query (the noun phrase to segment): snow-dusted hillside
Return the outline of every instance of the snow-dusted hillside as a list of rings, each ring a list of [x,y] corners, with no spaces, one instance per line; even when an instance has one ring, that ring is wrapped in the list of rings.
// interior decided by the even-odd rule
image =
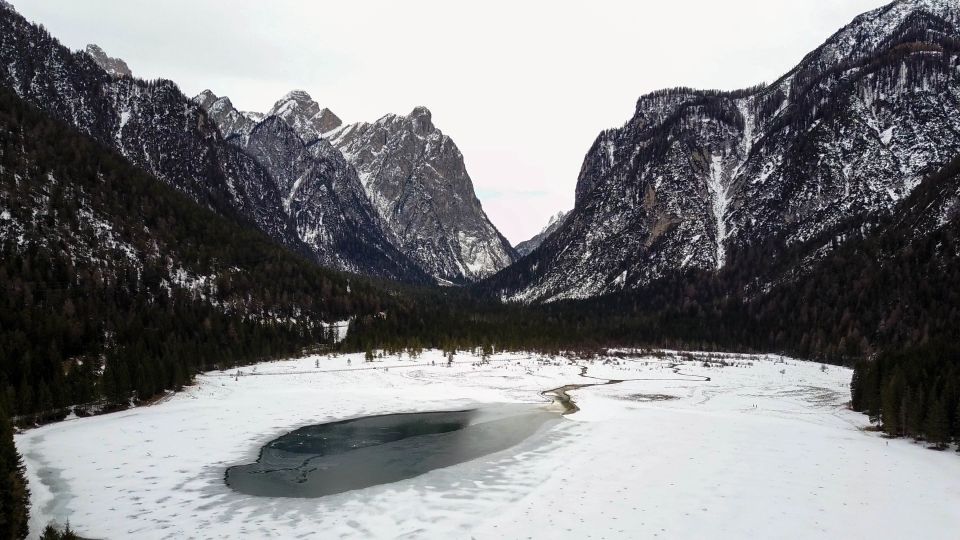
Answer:
[[[559,230],[539,250],[502,279],[498,290],[502,297],[526,300],[580,298],[642,286],[661,276],[689,269],[713,270],[724,267],[737,248],[773,241],[797,244],[848,220],[886,214],[924,178],[960,152],[960,12],[960,4],[952,0],[899,0],[855,19],[774,84],[733,92],[672,89],[640,97],[634,117],[621,128],[603,131],[587,154],[577,186],[575,209]]]
[[[73,419],[29,431],[16,438],[29,472],[34,532],[50,520],[67,521],[84,536],[114,538],[138,534],[161,538],[192,536],[202,529],[204,537],[291,537],[316,534],[346,538],[588,538],[746,538],[954,538],[960,518],[960,459],[952,452],[935,452],[903,440],[888,440],[865,430],[866,418],[847,409],[851,371],[772,356],[659,354],[591,361],[498,353],[483,365],[478,357],[460,354],[450,368],[440,352],[428,352],[418,359],[392,357],[366,365],[362,356],[303,358],[202,375],[196,385],[155,405],[95,418]],[[540,392],[563,385],[596,383],[619,378],[623,383],[570,391],[580,409],[512,449],[396,483],[317,499],[270,499],[241,495],[224,486],[224,468],[254,459],[262,444],[303,425],[379,413],[443,410],[506,402],[558,410]]]

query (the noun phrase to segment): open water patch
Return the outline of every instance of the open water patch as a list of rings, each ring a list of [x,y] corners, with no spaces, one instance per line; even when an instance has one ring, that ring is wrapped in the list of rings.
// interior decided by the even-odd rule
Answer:
[[[257,462],[228,468],[225,475],[227,485],[237,491],[250,495],[268,497],[320,497],[409,479],[437,469],[473,460],[515,446],[549,423],[559,421],[559,415],[531,405],[501,405],[466,410],[404,413],[369,416],[302,427],[269,442],[262,448]]]

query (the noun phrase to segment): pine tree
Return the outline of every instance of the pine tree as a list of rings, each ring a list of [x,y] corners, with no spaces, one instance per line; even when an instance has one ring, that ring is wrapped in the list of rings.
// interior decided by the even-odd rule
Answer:
[[[960,400],[958,400],[957,405],[957,409],[955,415],[955,420],[957,424],[957,438],[956,436],[957,442],[957,451],[960,452]]]
[[[9,421],[6,411],[0,410],[0,539],[21,539],[26,538],[28,531],[29,497],[23,462],[14,444],[12,427]]]
[[[888,383],[883,390],[881,396],[881,413],[883,430],[889,435],[896,438],[902,434],[902,426],[900,423],[900,408],[902,400],[902,391],[899,378],[895,376]]]
[[[945,404],[942,399],[938,399],[931,404],[925,424],[924,428],[926,439],[938,449],[945,449],[950,440],[949,435],[949,427]]]

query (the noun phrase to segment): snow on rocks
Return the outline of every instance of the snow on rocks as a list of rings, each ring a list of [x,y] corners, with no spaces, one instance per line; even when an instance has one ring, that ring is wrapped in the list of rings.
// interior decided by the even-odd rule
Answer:
[[[164,539],[201,535],[212,538],[306,536],[355,538],[652,537],[909,537],[921,533],[926,538],[951,538],[960,519],[960,458],[865,431],[866,418],[846,409],[851,371],[778,357],[663,353],[588,361],[500,353],[488,359],[458,353],[450,368],[441,352],[430,351],[417,358],[390,357],[365,364],[362,355],[304,358],[203,374],[195,385],[157,405],[46,426],[16,436],[25,458],[32,492],[34,536],[48,521],[66,522],[86,536],[112,538],[141,534]],[[318,499],[253,498],[232,491],[222,482],[225,467],[253,460],[262,444],[303,425],[380,413],[446,410],[502,402],[550,406],[540,392],[565,385],[602,382],[610,378],[626,382],[569,390],[580,410],[509,450],[400,482]]]

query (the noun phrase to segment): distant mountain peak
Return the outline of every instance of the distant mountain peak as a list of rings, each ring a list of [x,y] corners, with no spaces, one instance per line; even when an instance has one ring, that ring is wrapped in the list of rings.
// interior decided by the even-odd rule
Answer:
[[[330,134],[328,139],[356,169],[367,193],[383,219],[397,236],[401,249],[441,283],[451,282],[460,283],[479,280],[500,270],[513,262],[516,254],[483,211],[459,150],[453,140],[434,126],[430,109],[418,105],[408,115],[388,114],[372,123],[363,122],[344,126]]]
[[[560,211],[556,214],[550,216],[546,225],[538,234],[528,240],[518,243],[515,248],[519,256],[523,257],[535,250],[539,246],[562,225],[569,212],[565,211]]]
[[[282,97],[280,101],[291,101],[308,102],[313,103],[313,100],[311,96],[306,90],[300,89],[294,89],[289,92]]]
[[[432,113],[426,106],[416,106],[407,117],[412,122],[415,132],[420,135],[425,135],[430,133],[435,130],[435,128],[432,122]]]
[[[121,59],[108,56],[101,47],[95,44],[87,44],[85,52],[92,57],[95,62],[104,70],[114,77],[131,77],[132,73],[127,64]]]
[[[289,92],[276,102],[266,116],[277,116],[286,121],[307,143],[320,138],[325,134],[341,126],[343,121],[328,108],[322,108],[310,95],[306,90],[296,89]]]

